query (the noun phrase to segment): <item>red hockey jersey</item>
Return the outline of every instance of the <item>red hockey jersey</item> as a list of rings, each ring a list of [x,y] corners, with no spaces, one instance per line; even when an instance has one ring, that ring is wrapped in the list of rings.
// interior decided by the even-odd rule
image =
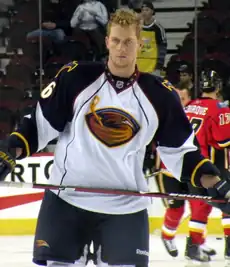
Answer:
[[[210,159],[218,168],[223,169],[223,168],[228,169],[229,164],[228,149],[223,149],[229,147],[230,147],[230,108],[226,106],[226,104],[214,99],[208,98],[198,98],[200,99],[193,100],[189,102],[185,109],[186,114],[190,121],[196,134],[197,139],[202,153],[205,157]],[[158,160],[156,164],[158,168],[163,169],[168,176],[172,176],[166,169],[163,163]]]
[[[192,101],[185,107],[185,112],[191,123],[196,134],[197,139],[203,156],[211,159],[212,148],[217,149],[222,149],[230,146],[230,108],[226,106],[226,104],[214,99],[208,98],[200,98]]]

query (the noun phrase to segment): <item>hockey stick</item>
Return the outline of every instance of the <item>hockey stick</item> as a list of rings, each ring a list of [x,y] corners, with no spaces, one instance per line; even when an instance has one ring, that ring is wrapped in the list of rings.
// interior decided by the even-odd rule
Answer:
[[[215,202],[218,203],[227,203],[229,199],[217,199],[210,196],[191,195],[189,194],[166,193],[148,192],[135,191],[118,189],[102,188],[94,188],[65,185],[43,184],[35,183],[13,182],[0,182],[0,187],[8,187],[23,188],[44,189],[59,190],[63,191],[69,189],[73,189],[71,190],[79,192],[96,193],[102,194],[117,195],[125,195],[142,197],[146,197],[163,198],[170,199],[187,200],[196,199]]]

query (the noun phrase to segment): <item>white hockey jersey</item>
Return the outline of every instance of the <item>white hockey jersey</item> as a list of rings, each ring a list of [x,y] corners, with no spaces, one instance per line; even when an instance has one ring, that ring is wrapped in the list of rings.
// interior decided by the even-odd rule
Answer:
[[[42,149],[52,140],[58,137],[53,166],[49,183],[54,184],[71,185],[98,188],[122,189],[142,191],[147,191],[148,187],[142,170],[146,146],[154,139],[160,156],[167,168],[175,177],[190,180],[199,186],[199,180],[202,173],[215,174],[215,170],[210,162],[202,157],[194,142],[194,133],[187,119],[179,100],[170,83],[150,74],[139,73],[138,69],[128,80],[113,76],[105,65],[100,63],[84,63],[72,62],[63,67],[49,85],[43,90],[35,111],[29,116],[25,117],[21,126],[11,136],[11,143],[24,149],[22,157],[28,156]],[[149,199],[145,197],[123,196],[77,192],[71,190],[54,191],[62,199],[75,206],[92,211],[111,214],[119,214],[132,213],[145,209],[148,205]]]

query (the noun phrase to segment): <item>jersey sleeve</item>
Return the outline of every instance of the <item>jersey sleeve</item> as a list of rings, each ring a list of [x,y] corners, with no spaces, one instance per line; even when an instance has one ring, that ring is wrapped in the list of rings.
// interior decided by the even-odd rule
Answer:
[[[159,25],[158,21],[155,25],[156,29],[156,38],[157,44],[165,44],[167,47],[167,40],[165,30],[161,25],[160,23]]]
[[[72,62],[63,67],[54,78],[41,92],[39,101],[38,101],[34,110],[30,115],[25,116],[15,132],[13,132],[9,138],[9,143],[11,147],[15,147],[22,148],[23,152],[19,159],[29,156],[42,149],[51,141],[58,137],[60,132],[64,131],[67,122],[71,121],[73,114],[73,93],[71,93],[70,85],[72,74],[70,74],[73,69],[77,68],[78,62]]]
[[[230,147],[230,108],[226,107],[221,107],[222,103],[217,103],[217,107],[213,116],[211,116],[209,121],[210,125],[209,131],[215,141],[217,146],[220,148],[225,148]]]
[[[194,132],[188,120],[182,107],[178,96],[175,90],[167,81],[162,81],[159,89],[162,90],[161,97],[158,98],[159,102],[158,103],[157,109],[159,121],[159,126],[155,137],[157,146],[157,150],[164,164],[168,170],[174,177],[183,182],[191,182],[193,186],[201,186],[200,178],[204,174],[219,175],[219,172],[209,159],[205,159],[201,154],[198,148]]]
[[[156,36],[156,40],[158,48],[157,51],[158,55],[157,56],[157,64],[156,68],[159,69],[161,69],[164,65],[165,58],[167,51],[167,40],[164,28],[158,23],[156,23],[155,26],[156,32],[155,30]]]

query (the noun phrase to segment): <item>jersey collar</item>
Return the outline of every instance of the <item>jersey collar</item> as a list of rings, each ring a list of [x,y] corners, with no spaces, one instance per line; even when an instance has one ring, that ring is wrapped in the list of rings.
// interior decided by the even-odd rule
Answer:
[[[108,68],[108,67],[106,64],[105,70],[105,74],[107,78],[107,79],[116,91],[118,93],[119,93],[132,86],[137,80],[139,76],[139,72],[137,66],[135,68],[135,72],[128,78],[119,77],[112,74]]]

